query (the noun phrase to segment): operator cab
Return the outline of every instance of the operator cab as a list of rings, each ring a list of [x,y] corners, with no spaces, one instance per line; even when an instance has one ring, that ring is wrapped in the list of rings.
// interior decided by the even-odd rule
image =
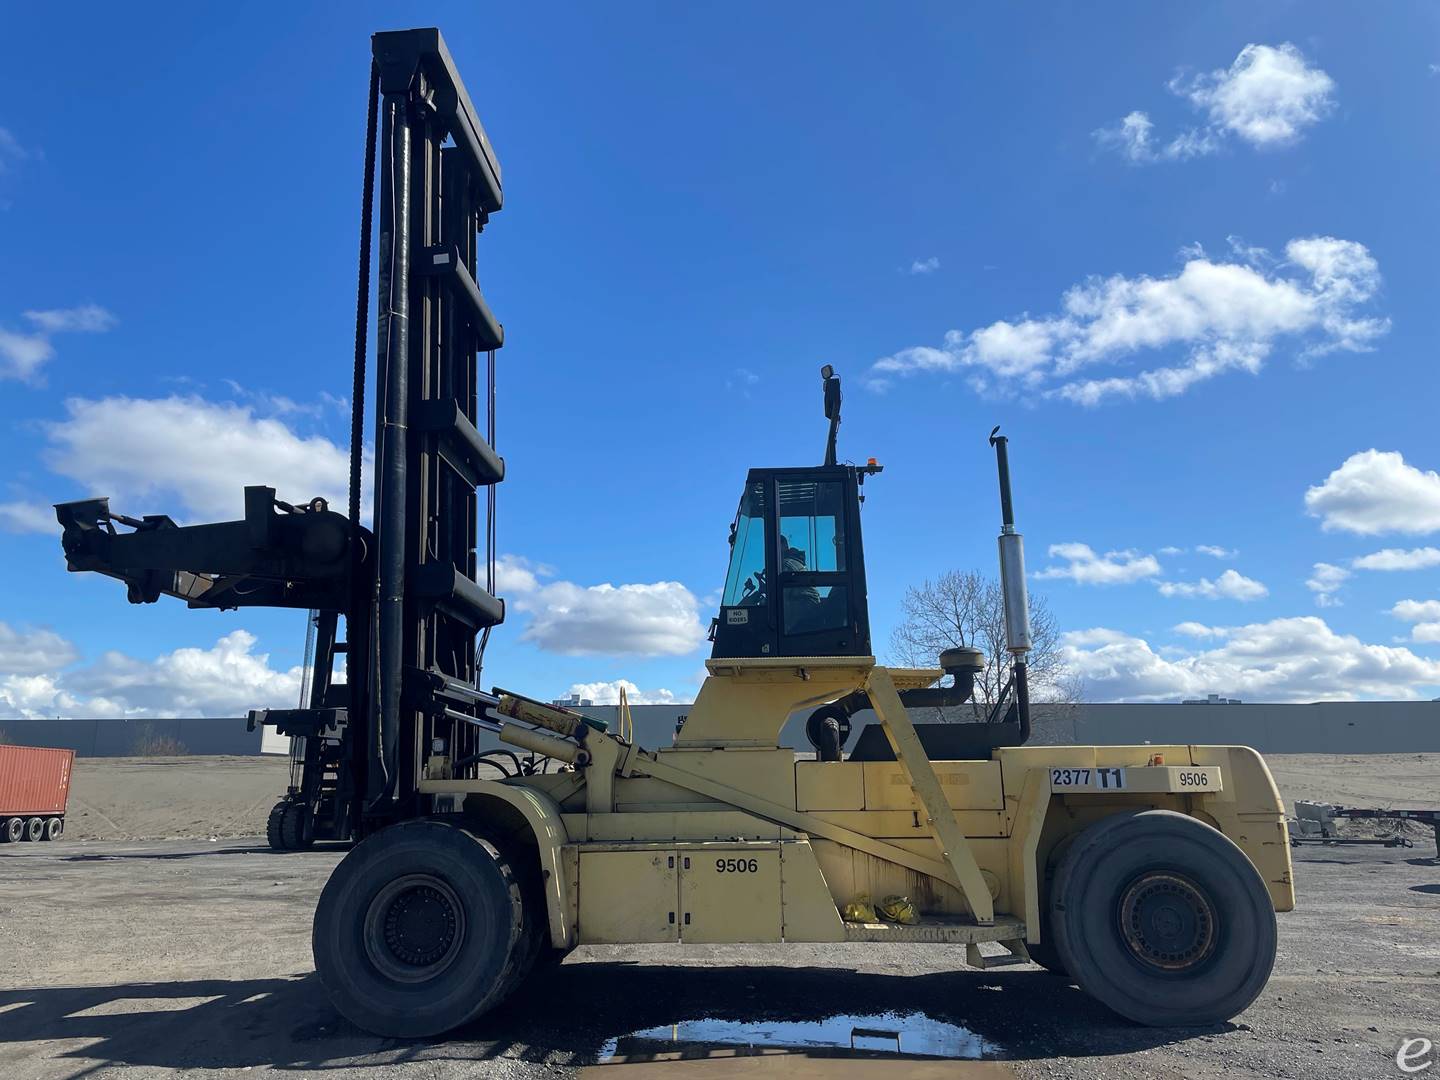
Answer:
[[[863,479],[882,470],[872,461],[863,467],[834,462],[840,403],[839,379],[828,365],[822,371],[830,430],[824,466],[750,470],[729,538],[731,553],[719,615],[711,624],[712,658],[791,656],[870,656],[871,646],[860,517]]]

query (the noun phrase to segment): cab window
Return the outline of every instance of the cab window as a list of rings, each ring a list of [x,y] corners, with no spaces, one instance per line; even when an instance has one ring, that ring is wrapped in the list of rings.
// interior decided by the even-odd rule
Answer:
[[[833,572],[846,570],[844,534],[843,487],[840,482],[782,481],[778,485],[780,510],[779,529],[782,540],[781,572]]]
[[[766,584],[764,575],[767,544],[765,521],[765,493],[763,484],[757,483],[748,486],[742,498],[731,534],[731,555],[722,602],[723,606],[753,606],[765,603]]]

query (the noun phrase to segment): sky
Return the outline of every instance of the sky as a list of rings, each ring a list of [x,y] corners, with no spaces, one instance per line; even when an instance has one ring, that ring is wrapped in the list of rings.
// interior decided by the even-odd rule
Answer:
[[[440,25],[502,164],[506,204],[481,235],[478,279],[507,333],[499,364],[499,552],[509,619],[491,638],[485,679],[544,697],[575,691],[599,701],[690,701],[698,688],[727,557],[726,538],[747,467],[819,464],[825,433],[818,367],[832,363],[846,381],[840,457],[884,463],[863,510],[873,638],[883,660],[905,590],[952,569],[994,572],[999,513],[987,433],[998,423],[1010,437],[1016,506],[1035,593],[1050,604],[1086,700],[1178,700],[1211,692],[1255,702],[1440,696],[1440,448],[1434,435],[1440,12],[1426,4],[670,5],[365,4],[157,6],[142,22],[120,8],[30,5],[9,12],[0,46],[0,461],[0,722],[7,716],[233,715],[298,699],[304,613],[128,605],[118,582],[65,571],[50,503],[98,494],[124,514],[167,513],[182,523],[239,518],[244,484],[271,483],[285,500],[344,499],[355,268],[370,32],[410,25]]]

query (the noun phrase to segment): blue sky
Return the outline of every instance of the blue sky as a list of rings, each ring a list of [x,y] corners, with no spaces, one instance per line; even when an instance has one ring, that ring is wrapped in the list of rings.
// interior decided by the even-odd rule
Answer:
[[[1009,434],[1028,558],[1090,699],[1174,699],[1210,690],[1255,701],[1440,695],[1440,456],[1433,434],[1440,20],[1432,6],[1062,4],[1046,9],[968,5],[562,5],[520,12],[455,4],[300,6],[281,20],[262,8],[173,6],[139,22],[119,9],[30,8],[10,13],[0,55],[0,550],[9,572],[0,614],[0,714],[230,712],[292,697],[304,633],[300,614],[130,607],[116,582],[65,573],[45,504],[96,492],[125,512],[166,512],[188,522],[238,516],[244,483],[274,483],[289,500],[342,493],[368,33],[404,23],[441,25],[504,167],[506,206],[481,237],[481,285],[505,326],[498,442],[509,463],[499,526],[512,618],[491,640],[492,678],[543,696],[627,678],[646,699],[691,698],[707,651],[698,640],[724,576],[727,529],[747,466],[818,463],[823,439],[817,367],[832,362],[847,380],[841,455],[885,463],[865,508],[873,635],[882,653],[906,586],[951,569],[992,569],[998,517],[987,431],[999,422]],[[35,42],[65,40],[64,62]]]

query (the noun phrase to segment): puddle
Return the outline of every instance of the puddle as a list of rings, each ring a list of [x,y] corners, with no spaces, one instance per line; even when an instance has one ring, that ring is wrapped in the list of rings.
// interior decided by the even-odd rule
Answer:
[[[916,1013],[842,1014],[815,1021],[739,1021],[709,1018],[652,1027],[607,1041],[601,1052],[601,1061],[633,1055],[673,1052],[688,1048],[715,1047],[775,1048],[795,1050],[849,1050],[952,1059],[980,1059],[996,1056],[1002,1048],[963,1027],[940,1021],[919,1012]]]

